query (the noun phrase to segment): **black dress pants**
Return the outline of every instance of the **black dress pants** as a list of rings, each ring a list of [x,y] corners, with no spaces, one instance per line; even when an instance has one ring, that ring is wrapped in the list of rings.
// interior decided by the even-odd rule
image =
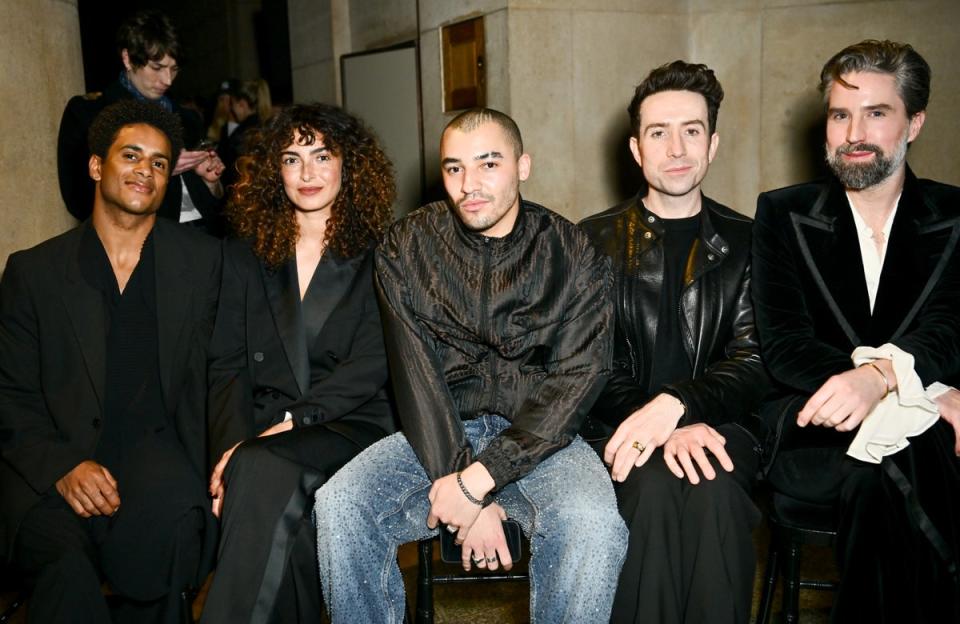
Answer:
[[[620,512],[630,532],[627,556],[621,572],[611,618],[613,623],[716,624],[745,622],[749,619],[755,563],[752,532],[759,522],[760,513],[749,496],[760,462],[757,440],[739,425],[729,424],[716,428],[726,439],[725,449],[734,463],[735,471],[728,474],[708,452],[717,475],[712,482],[702,478],[698,486],[671,473],[664,462],[662,448],[658,448],[643,467],[633,468],[624,483],[614,483]]]
[[[30,624],[127,622],[139,624],[175,624],[183,621],[181,592],[189,586],[198,586],[202,573],[204,544],[209,548],[215,539],[215,523],[209,512],[203,480],[194,470],[175,441],[150,436],[141,441],[122,470],[114,470],[122,505],[112,517],[96,516],[85,520],[74,512],[54,488],[23,517],[14,549],[14,561],[32,588],[27,609]],[[100,588],[105,579],[116,598],[109,608]]]
[[[778,453],[767,478],[779,492],[814,503],[835,505],[838,516],[838,533],[835,550],[842,581],[830,616],[834,623],[921,624],[960,622],[960,598],[956,576],[950,576],[947,565],[920,528],[910,509],[916,503],[933,526],[956,565],[960,533],[960,460],[953,456],[953,431],[943,420],[926,432],[912,439],[909,447],[882,461],[893,465],[865,463],[845,455],[850,436],[835,436],[845,444],[824,446],[831,432],[818,427],[796,435],[789,448]],[[891,474],[905,477],[899,483],[912,491],[908,498]],[[822,444],[803,446],[805,438]]]
[[[222,518],[222,533],[217,567],[202,615],[202,624],[253,622],[319,622],[323,610],[316,554],[316,535],[312,520],[313,494],[341,467],[362,450],[383,436],[384,431],[364,423],[349,423],[341,421],[335,424],[337,431],[322,425],[294,429],[280,434],[246,441],[236,449],[225,471],[225,497]]]

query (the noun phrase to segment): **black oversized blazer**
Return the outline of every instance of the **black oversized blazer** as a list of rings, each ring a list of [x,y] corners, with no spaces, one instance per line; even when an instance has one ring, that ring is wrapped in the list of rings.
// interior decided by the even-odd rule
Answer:
[[[30,249],[10,255],[0,286],[0,549],[10,550],[23,515],[71,469],[94,455],[101,429],[105,385],[106,321],[102,293],[82,278],[78,256],[80,241],[91,225],[88,220],[76,228]],[[206,351],[214,324],[221,273],[221,248],[218,240],[158,218],[153,233],[155,254],[160,382],[167,411],[201,484],[207,479],[205,427]]]
[[[761,412],[770,425],[785,438],[794,427],[797,408],[831,376],[852,368],[851,353],[857,346],[879,346],[890,341],[915,357],[915,370],[925,385],[935,381],[951,382],[960,370],[960,188],[916,178],[909,168],[891,232],[874,308],[871,314],[855,225],[843,187],[834,179],[821,183],[802,184],[759,195],[753,240],[753,293],[762,357],[780,390],[779,398],[767,402]]]
[[[373,249],[353,258],[343,260],[328,250],[335,267],[335,278],[324,285],[324,319],[313,321],[323,329],[315,340],[324,347],[317,369],[311,372],[303,328],[294,258],[275,270],[268,267],[255,256],[248,242],[235,240],[225,243],[222,294],[211,352],[209,410],[212,461],[216,461],[225,450],[281,421],[288,410],[293,416],[296,427],[324,425],[353,440],[356,428],[337,424],[351,421],[369,423],[387,433],[394,431],[394,417],[386,392],[388,374],[380,314],[373,288]],[[361,448],[369,445],[369,438],[354,440]]]

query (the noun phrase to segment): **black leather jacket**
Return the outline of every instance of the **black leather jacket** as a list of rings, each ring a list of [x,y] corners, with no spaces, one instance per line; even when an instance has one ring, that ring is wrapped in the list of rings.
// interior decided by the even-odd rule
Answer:
[[[753,414],[770,384],[761,362],[750,292],[751,220],[703,196],[700,233],[693,246],[686,265],[679,313],[685,351],[693,371],[693,379],[669,385],[666,390],[681,400],[686,408],[680,426],[703,421],[711,426],[739,421],[762,442],[764,431]],[[616,318],[614,364],[611,376],[590,416],[614,428],[653,397],[648,394],[650,359],[654,352],[663,268],[662,227],[660,219],[647,210],[639,196],[584,220],[580,226],[611,259],[615,280]]]
[[[403,431],[432,480],[462,468],[474,460],[461,421],[485,413],[500,414],[512,422],[477,458],[491,474],[498,489],[532,471],[540,461],[572,442],[609,371],[612,348],[612,280],[608,261],[575,225],[539,205],[523,201],[513,232],[502,238],[489,238],[467,231],[445,202],[430,203],[394,225],[376,253],[376,277],[392,381]]]

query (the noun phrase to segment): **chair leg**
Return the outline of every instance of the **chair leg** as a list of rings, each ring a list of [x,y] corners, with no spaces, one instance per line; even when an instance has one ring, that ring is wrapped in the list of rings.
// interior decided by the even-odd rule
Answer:
[[[786,561],[784,563],[783,620],[786,624],[798,624],[799,620],[800,563],[801,555],[801,545],[795,541],[791,541],[788,546]]]
[[[434,620],[432,574],[433,552],[433,539],[426,539],[418,543],[418,564],[416,610],[416,624],[433,624]]]
[[[770,541],[760,601],[757,614],[756,624],[768,624],[770,617],[771,609],[779,572],[779,550],[775,539],[771,539]]]
[[[193,615],[193,602],[197,593],[196,591],[191,588],[181,591],[181,617],[180,619],[183,624],[196,624]]]

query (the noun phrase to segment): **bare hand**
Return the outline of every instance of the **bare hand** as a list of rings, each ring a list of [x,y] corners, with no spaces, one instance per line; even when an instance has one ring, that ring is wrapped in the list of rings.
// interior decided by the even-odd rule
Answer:
[[[955,454],[960,458],[960,391],[952,388],[940,396],[935,400],[942,418],[952,425],[955,433]]]
[[[223,478],[223,473],[232,455],[240,443],[238,443],[225,451],[214,468],[211,476],[208,490],[212,498],[212,513],[219,518],[222,507],[225,491]]]
[[[179,175],[186,171],[195,169],[202,163],[209,158],[211,152],[206,150],[183,150],[180,154],[171,174],[173,176]]]
[[[608,442],[604,451],[604,462],[612,466],[611,475],[614,480],[621,482],[626,479],[633,467],[640,467],[649,459],[655,449],[664,443],[675,429],[684,412],[684,406],[677,398],[661,392],[644,406],[633,413],[622,422]]]
[[[99,515],[112,516],[120,506],[120,499],[116,481],[107,468],[91,460],[87,460],[80,463],[63,477],[56,482],[56,489],[64,499],[79,516],[86,518]]]
[[[798,414],[797,423],[801,428],[809,424],[833,428],[839,431],[850,431],[856,428],[886,395],[887,387],[883,378],[870,366],[864,365],[829,378],[807,402]]]
[[[225,169],[225,165],[216,154],[216,152],[208,152],[207,158],[198,163],[193,169],[208,185],[217,184]]]
[[[465,571],[471,571],[471,563],[475,563],[477,567],[482,569],[497,570],[500,564],[509,572],[513,565],[501,522],[507,518],[506,513],[497,503],[492,503],[481,511],[476,520],[467,533],[462,546],[462,565]],[[476,562],[473,557],[480,559]]]
[[[451,473],[435,481],[428,495],[431,504],[431,508],[427,518],[427,526],[432,529],[440,523],[459,529],[457,542],[461,544],[483,507],[468,500],[459,486],[456,473]],[[495,482],[482,464],[476,462],[460,473],[465,486],[474,498],[481,501],[493,488]]]
[[[723,469],[731,473],[734,469],[734,464],[724,448],[725,438],[713,428],[705,424],[699,423],[676,429],[663,446],[663,456],[668,469],[679,478],[686,476],[690,483],[696,485],[701,481],[694,464],[698,467],[704,478],[711,480],[715,479],[716,473],[708,458],[704,449],[709,450],[718,461]]]

